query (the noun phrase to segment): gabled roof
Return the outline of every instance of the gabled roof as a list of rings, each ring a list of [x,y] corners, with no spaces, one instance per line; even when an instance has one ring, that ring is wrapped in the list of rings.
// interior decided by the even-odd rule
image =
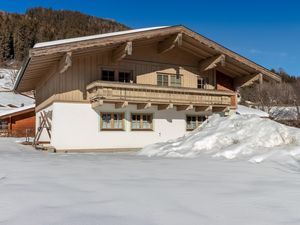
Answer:
[[[35,108],[35,104],[30,104],[32,105],[28,105],[23,107],[17,108],[10,110],[0,112],[0,119],[4,119],[11,116],[15,116],[18,115],[32,111],[34,111]]]
[[[140,42],[152,40],[156,42],[159,42],[178,34],[182,34],[182,49],[191,53],[199,57],[199,60],[203,60],[217,56],[221,54],[226,58],[226,64],[223,70],[233,74],[244,75],[256,74],[261,73],[265,79],[273,80],[279,82],[282,80],[278,75],[248,59],[201,35],[181,25],[176,26],[162,27],[156,27],[132,30],[96,35],[84,37],[67,39],[58,41],[54,41],[36,44],[30,51],[28,59],[24,63],[18,75],[14,88],[19,91],[28,91],[34,89],[43,74],[45,74],[51,67],[53,65],[61,60],[67,52],[72,52],[72,55],[80,54],[99,50],[105,48],[116,48],[127,42],[132,42],[137,44]]]
[[[33,48],[39,48],[52,46],[57,45],[67,44],[72,43],[90,40],[106,38],[107,37],[112,37],[121,35],[130,34],[147,31],[160,29],[163,28],[168,27],[166,26],[161,26],[159,27],[153,27],[137,29],[121,31],[117,32],[113,32],[95,35],[80,37],[75,38],[71,38],[59,40],[52,41],[39,43],[35,44]]]
[[[16,93],[12,91],[0,91],[0,105],[7,106],[13,105],[17,107],[25,106],[33,104],[35,101],[36,100],[32,98],[21,94]]]

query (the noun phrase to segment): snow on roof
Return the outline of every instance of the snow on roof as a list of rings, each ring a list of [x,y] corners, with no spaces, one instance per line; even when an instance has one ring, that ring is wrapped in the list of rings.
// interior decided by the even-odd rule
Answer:
[[[18,94],[14,92],[10,91],[3,91],[5,92],[0,92],[0,105],[7,106],[11,105],[15,105],[17,107],[21,107],[22,105],[24,106],[33,104],[36,101],[32,98],[28,97],[24,95]]]
[[[34,45],[34,48],[46,47],[56,45],[65,44],[70,43],[83,41],[88,40],[99,39],[103,38],[110,37],[127,34],[153,30],[169,27],[167,26],[161,26],[159,27],[153,27],[136,29],[123,31],[106,33],[102,34],[88,36],[73,38],[59,40],[46,42],[38,43]]]
[[[261,110],[253,108],[247,107],[242,105],[238,105],[236,113],[240,115],[256,115],[260,117],[269,117],[269,114]]]
[[[29,105],[22,107],[17,108],[10,110],[0,112],[0,117],[1,117],[15,113],[24,111],[25,110],[32,109],[30,108],[35,108],[35,104],[30,104],[32,105]]]

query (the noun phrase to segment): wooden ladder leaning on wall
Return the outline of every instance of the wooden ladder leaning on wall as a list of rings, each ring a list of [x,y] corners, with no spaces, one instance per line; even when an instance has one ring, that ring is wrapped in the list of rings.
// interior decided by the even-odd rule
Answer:
[[[50,114],[52,112],[48,111],[49,112],[42,111],[40,115],[41,115],[41,122],[39,128],[38,126],[37,132],[34,139],[33,144],[33,145],[36,149],[39,144],[39,140],[44,129],[46,129],[48,135],[51,140],[51,124],[49,120]]]

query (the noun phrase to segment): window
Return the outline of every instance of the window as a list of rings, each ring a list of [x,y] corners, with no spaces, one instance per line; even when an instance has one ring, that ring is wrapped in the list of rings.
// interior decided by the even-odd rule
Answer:
[[[180,87],[181,85],[181,76],[179,75],[170,75],[170,79],[171,77],[170,82],[170,86]]]
[[[207,84],[209,83],[208,80],[208,78],[198,78],[198,82],[197,87],[200,89],[205,89]]]
[[[131,129],[134,130],[153,130],[152,121],[153,115],[151,114],[132,114],[131,117]]]
[[[114,78],[114,73],[115,73],[114,71],[106,70],[102,70],[102,80],[107,81],[112,81],[116,80]]]
[[[169,85],[168,80],[168,75],[166,74],[158,74],[157,77],[157,85],[160,86],[167,86]]]
[[[122,130],[124,129],[124,125],[123,121],[124,117],[124,113],[106,112],[105,113],[101,113],[101,130]]]
[[[119,72],[119,82],[129,83],[132,78],[131,77],[131,73],[129,72]]]
[[[157,85],[160,86],[167,86],[180,87],[181,85],[181,75],[177,74],[157,74]]]
[[[0,130],[2,129],[6,130],[4,129],[8,129],[8,122],[4,120],[2,121],[0,121]]]
[[[201,89],[204,89],[204,79],[202,78],[198,78],[198,80],[197,87]]]
[[[204,116],[198,116],[188,115],[186,118],[186,129],[189,130],[193,130],[195,129],[202,123],[206,120],[206,117]]]

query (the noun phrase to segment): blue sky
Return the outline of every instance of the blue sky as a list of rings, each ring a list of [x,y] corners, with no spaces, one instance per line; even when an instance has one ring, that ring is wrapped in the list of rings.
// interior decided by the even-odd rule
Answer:
[[[300,1],[296,0],[224,0],[204,1],[198,0],[182,1],[174,0],[170,1],[156,0],[147,1],[137,0],[117,1],[81,0],[0,0],[0,10],[11,12],[15,12],[24,13],[27,8],[40,6],[49,7],[56,9],[66,9],[79,11],[88,14],[103,18],[109,18],[125,24],[132,28],[137,28],[153,26],[170,25],[182,24],[235,51],[268,68],[276,68],[283,67],[289,74],[300,75]]]

